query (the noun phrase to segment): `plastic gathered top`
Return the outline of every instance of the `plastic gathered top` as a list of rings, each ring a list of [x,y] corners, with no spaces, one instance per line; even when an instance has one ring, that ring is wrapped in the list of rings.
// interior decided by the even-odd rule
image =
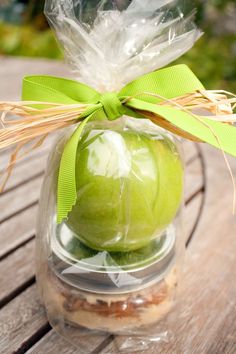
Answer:
[[[62,45],[66,56],[76,79],[90,85],[101,92],[120,90],[124,85],[142,75],[167,65],[189,50],[201,35],[193,21],[194,17],[194,12],[185,13],[183,0],[97,0],[46,0],[45,13],[50,23],[55,30],[59,41]]]

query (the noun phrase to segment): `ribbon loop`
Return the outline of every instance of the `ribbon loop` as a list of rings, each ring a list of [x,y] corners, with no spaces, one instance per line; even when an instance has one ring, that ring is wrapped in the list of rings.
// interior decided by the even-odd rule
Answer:
[[[227,102],[233,103],[235,99],[226,99],[220,95],[220,100],[212,100],[211,95],[207,96],[200,94],[204,87],[190,69],[183,64],[159,70],[145,75],[129,83],[118,93],[108,93],[101,94],[92,88],[82,83],[66,79],[44,76],[32,76],[24,78],[23,85],[22,99],[28,101],[29,106],[31,101],[41,102],[50,106],[50,102],[62,104],[62,115],[56,105],[55,110],[47,111],[44,124],[41,113],[38,126],[47,126],[48,122],[54,122],[50,115],[56,113],[55,120],[61,124],[66,115],[66,109],[63,105],[69,105],[69,118],[66,124],[74,124],[77,119],[81,121],[75,132],[66,144],[61,160],[58,181],[57,210],[59,223],[66,218],[76,201],[77,195],[75,173],[76,155],[79,142],[84,128],[88,121],[102,119],[115,120],[125,114],[135,118],[149,118],[157,124],[171,131],[180,131],[183,137],[182,132],[218,148],[236,157],[236,127],[224,123],[224,116],[219,115],[219,119],[215,120],[208,116],[199,116],[192,113],[191,107],[200,107],[206,100],[206,106],[218,112],[221,101],[225,107]],[[176,99],[183,97],[185,101],[184,107],[176,103]],[[7,130],[2,132],[7,141],[12,141],[6,134]],[[23,131],[24,124],[19,124],[19,132]],[[38,128],[30,121],[30,129]],[[28,105],[26,111],[28,120],[29,112]],[[10,133],[12,128],[8,128]],[[226,121],[230,122],[227,117]]]
[[[103,107],[103,109],[108,120],[115,120],[120,117],[125,113],[125,109],[119,99],[116,93],[112,93],[108,92],[103,94],[102,94],[99,100]]]

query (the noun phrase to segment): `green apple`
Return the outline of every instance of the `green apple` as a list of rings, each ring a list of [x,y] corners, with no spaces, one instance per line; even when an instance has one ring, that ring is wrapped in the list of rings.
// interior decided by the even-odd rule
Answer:
[[[183,168],[178,151],[173,141],[164,135],[153,136],[129,130],[119,131],[93,128],[85,133],[78,146],[76,166],[77,202],[70,213],[66,222],[69,227],[84,244],[96,250],[102,250],[114,252],[125,252],[142,248],[149,244],[152,240],[159,236],[164,229],[173,221],[181,202],[183,189]]]

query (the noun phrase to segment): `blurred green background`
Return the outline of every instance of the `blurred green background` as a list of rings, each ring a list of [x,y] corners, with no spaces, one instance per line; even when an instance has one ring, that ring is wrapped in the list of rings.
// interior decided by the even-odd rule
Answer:
[[[189,65],[209,89],[220,88],[231,91],[236,92],[236,0],[185,0],[191,7],[195,6],[198,10],[197,17],[197,23],[203,30],[205,34],[198,42],[193,49],[177,61],[183,62]],[[0,0],[0,55],[30,56],[35,57],[43,57],[55,59],[62,59],[63,55],[59,48],[52,32],[49,28],[43,14],[44,1],[36,0]]]

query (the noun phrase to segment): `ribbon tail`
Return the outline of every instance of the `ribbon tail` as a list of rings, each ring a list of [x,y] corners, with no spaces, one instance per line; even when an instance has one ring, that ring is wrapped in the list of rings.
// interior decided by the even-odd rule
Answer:
[[[141,111],[145,117],[145,111],[152,113],[163,118],[180,129],[217,148],[222,150],[227,153],[235,157],[236,157],[236,127],[232,126],[232,125],[213,120],[206,116],[199,116],[170,106],[158,105],[146,102],[136,99],[131,99],[125,104],[129,107],[136,110]]]
[[[68,214],[72,209],[76,202],[77,196],[76,184],[75,171],[76,157],[78,144],[80,140],[83,131],[88,121],[92,118],[93,113],[86,118],[82,121],[69,140],[66,144],[63,152],[60,164],[58,180],[57,199],[57,223],[59,224],[66,218]]]

